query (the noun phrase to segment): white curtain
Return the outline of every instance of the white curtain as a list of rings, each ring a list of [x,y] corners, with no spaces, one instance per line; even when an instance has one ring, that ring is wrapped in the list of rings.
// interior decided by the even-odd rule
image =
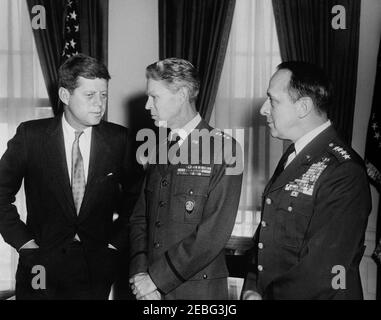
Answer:
[[[240,204],[233,236],[244,237],[252,237],[260,217],[261,196],[266,183],[273,171],[282,153],[283,147],[282,142],[271,138],[263,116],[259,115],[259,109],[265,100],[269,79],[281,61],[271,1],[267,0],[237,0],[228,47],[214,109],[211,119],[211,125],[222,129],[233,128],[244,128],[244,162],[245,166]]]
[[[45,117],[52,115],[44,82],[34,42],[29,14],[25,0],[0,0],[0,123],[0,156],[4,153],[8,140],[14,136],[17,126],[23,121]],[[0,238],[0,291],[14,289],[14,277],[17,261],[17,252]],[[25,199],[22,187],[16,199],[16,204],[23,219],[25,218]]]

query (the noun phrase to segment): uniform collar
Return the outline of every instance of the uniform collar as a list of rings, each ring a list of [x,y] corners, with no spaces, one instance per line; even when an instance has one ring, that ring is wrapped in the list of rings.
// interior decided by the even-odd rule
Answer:
[[[300,138],[295,142],[295,151],[296,155],[300,153],[307,144],[308,144],[317,136],[327,128],[332,125],[331,124],[331,120],[327,120],[326,122],[312,130]]]
[[[195,117],[186,124],[183,128],[179,128],[171,130],[168,136],[168,140],[170,140],[171,141],[174,134],[180,135],[179,136],[182,141],[184,141],[191,132],[198,126],[202,119],[199,113],[197,113]]]

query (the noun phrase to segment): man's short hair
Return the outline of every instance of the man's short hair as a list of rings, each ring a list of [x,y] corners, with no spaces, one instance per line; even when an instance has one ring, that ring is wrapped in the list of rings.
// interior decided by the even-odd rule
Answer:
[[[59,87],[67,88],[72,93],[77,87],[78,77],[82,77],[88,79],[94,79],[98,78],[107,80],[107,81],[111,79],[110,75],[105,65],[96,59],[91,57],[84,54],[78,54],[67,59],[60,67],[58,73],[58,83]]]
[[[183,59],[175,58],[169,58],[162,60],[158,61],[150,65],[146,69],[146,79],[152,79],[158,81],[163,81],[167,84],[169,89],[174,92],[178,91],[180,88],[185,87],[188,89],[190,102],[194,102],[198,96],[200,85],[199,74],[195,67],[188,61]]]
[[[323,70],[319,67],[311,63],[295,61],[287,61],[278,65],[277,70],[288,70],[292,73],[288,87],[288,92],[292,101],[295,102],[302,97],[310,97],[312,100],[317,111],[321,113],[326,113],[332,103],[332,84],[331,82]]]

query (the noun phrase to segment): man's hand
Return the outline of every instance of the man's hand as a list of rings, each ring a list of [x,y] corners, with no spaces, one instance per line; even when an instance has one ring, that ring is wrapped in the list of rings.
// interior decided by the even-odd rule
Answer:
[[[154,283],[148,273],[139,273],[131,277],[129,281],[132,291],[135,295],[137,299],[138,300],[143,299],[144,296],[149,295],[151,296],[148,297],[157,297],[157,294],[153,294],[157,289],[156,285]],[[160,294],[159,292],[156,293]]]
[[[161,300],[161,295],[159,291],[157,290],[154,291],[144,296],[137,300]]]
[[[244,291],[242,295],[242,300],[262,300],[262,299],[261,295],[257,292],[252,290],[246,290],[248,291]]]
[[[24,244],[19,250],[26,249],[37,249],[40,247],[36,244],[35,240],[30,240],[30,241]]]

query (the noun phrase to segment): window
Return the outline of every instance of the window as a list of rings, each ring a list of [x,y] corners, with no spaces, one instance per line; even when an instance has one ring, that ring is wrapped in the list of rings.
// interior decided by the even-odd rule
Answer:
[[[245,245],[245,239],[248,246],[260,219],[261,196],[269,177],[282,153],[283,143],[271,138],[264,117],[259,114],[259,110],[266,98],[266,92],[270,78],[277,66],[281,61],[271,1],[265,0],[239,0],[236,4],[227,52],[211,121],[212,125],[222,129],[227,128],[237,128],[244,129],[244,167],[245,165],[242,190],[238,214],[231,241],[228,247],[237,247],[237,239],[242,250],[248,249]]]
[[[0,0],[0,118],[0,157],[5,152],[7,141],[12,138],[18,125],[23,121],[53,116],[49,103],[48,96],[44,82],[32,32],[29,14],[25,0]],[[0,238],[0,291],[14,289],[14,276],[17,264],[17,252]],[[26,215],[23,186],[19,192],[15,203],[22,218]]]

